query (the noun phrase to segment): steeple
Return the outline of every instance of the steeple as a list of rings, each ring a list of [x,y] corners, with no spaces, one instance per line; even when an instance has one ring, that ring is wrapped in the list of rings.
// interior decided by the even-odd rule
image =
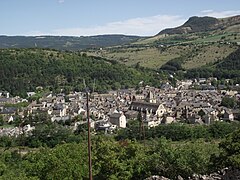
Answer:
[[[147,97],[146,96],[146,101],[150,103],[156,103],[156,99],[155,99],[153,94],[152,91],[149,91]]]

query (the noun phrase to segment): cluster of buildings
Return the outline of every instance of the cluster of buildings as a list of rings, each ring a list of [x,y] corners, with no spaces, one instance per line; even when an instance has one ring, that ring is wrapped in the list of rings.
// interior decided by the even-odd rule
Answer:
[[[231,109],[221,106],[222,98],[226,96],[239,100],[240,94],[236,91],[217,90],[213,89],[207,90],[200,90],[188,89],[192,81],[183,81],[178,83],[177,88],[173,88],[170,84],[166,83],[160,88],[156,88],[147,86],[136,89],[127,89],[115,91],[110,91],[105,94],[91,93],[89,100],[89,108],[91,127],[97,130],[102,130],[111,132],[118,128],[126,128],[128,120],[137,119],[142,121],[145,126],[150,127],[154,127],[162,124],[166,124],[176,122],[183,122],[195,124],[210,124],[216,121],[232,121],[239,118],[240,114],[238,110],[234,109]],[[5,92],[0,92],[0,114],[8,124],[9,123],[14,122],[15,116],[22,117],[42,113],[44,113],[48,115],[52,122],[63,122],[70,121],[74,130],[80,125],[87,123],[86,119],[87,113],[87,103],[86,94],[82,92],[73,92],[69,94],[62,93],[58,94],[48,93],[36,101],[31,102],[27,107],[23,108],[9,107],[10,106],[5,107],[5,104],[14,104],[28,100],[17,97],[10,97],[9,93]],[[29,92],[27,96],[34,96],[34,92]],[[33,127],[27,127],[26,131],[31,129]],[[5,130],[0,129],[0,135]]]

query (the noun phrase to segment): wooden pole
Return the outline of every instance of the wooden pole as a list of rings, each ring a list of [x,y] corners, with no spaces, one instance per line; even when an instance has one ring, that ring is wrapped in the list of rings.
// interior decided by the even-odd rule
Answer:
[[[89,110],[89,94],[88,90],[86,90],[87,100],[87,112],[88,128],[88,152],[89,168],[89,180],[92,180],[92,168],[91,153],[91,138],[90,127],[91,129],[90,125],[91,121],[90,123]]]

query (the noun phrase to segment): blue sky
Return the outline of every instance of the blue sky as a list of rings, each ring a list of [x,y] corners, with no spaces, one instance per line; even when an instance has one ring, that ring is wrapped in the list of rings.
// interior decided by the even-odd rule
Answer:
[[[211,16],[220,18],[235,15],[240,15],[240,0],[0,0],[0,23],[1,21],[0,35],[57,35],[80,36],[104,34],[122,34],[148,36],[157,34],[161,30],[165,28],[178,26],[185,22],[190,16]]]

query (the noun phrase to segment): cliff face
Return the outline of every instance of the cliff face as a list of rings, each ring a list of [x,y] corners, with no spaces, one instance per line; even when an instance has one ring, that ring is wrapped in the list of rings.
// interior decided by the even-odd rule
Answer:
[[[157,35],[166,34],[170,34],[168,35],[175,34],[182,34],[199,32],[203,32],[215,30],[220,29],[224,29],[230,26],[240,24],[240,15],[236,16],[235,16],[227,18],[219,19],[211,17],[198,17],[196,16],[189,18],[190,19],[181,26],[174,28],[173,28],[166,29],[162,31]]]

